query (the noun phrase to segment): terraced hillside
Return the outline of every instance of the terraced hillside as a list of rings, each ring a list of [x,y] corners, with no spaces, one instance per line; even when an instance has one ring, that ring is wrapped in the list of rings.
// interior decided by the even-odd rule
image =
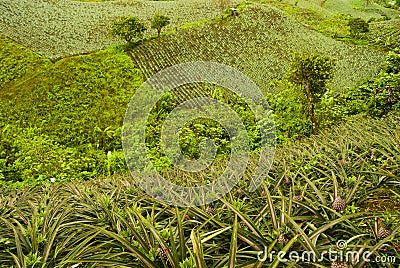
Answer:
[[[395,20],[382,21],[370,23],[370,32],[366,34],[363,38],[367,40],[373,44],[393,49],[400,48],[400,19]]]
[[[150,25],[150,21],[155,13],[161,13],[167,15],[171,18],[171,23],[165,30],[173,29],[177,26],[213,17],[220,14],[220,10],[209,1],[193,0],[163,1],[140,1],[128,0],[97,2],[81,2],[66,0],[49,1],[45,0],[1,0],[0,5],[0,32],[20,43],[49,58],[58,58],[64,56],[96,51],[117,43],[122,42],[108,35],[108,30],[111,22],[120,16],[130,14],[138,17]],[[157,31],[149,29],[146,36],[155,35]]]
[[[337,64],[334,81],[332,85],[336,90],[352,85],[366,77],[374,76],[383,59],[383,54],[366,48],[347,45],[312,31],[302,26],[279,10],[268,5],[256,4],[251,4],[237,17],[233,17],[223,21],[218,21],[199,27],[189,29],[172,34],[160,39],[150,41],[134,49],[132,54],[136,63],[147,77],[169,66],[179,63],[198,60],[219,62],[232,66],[243,72],[256,82],[265,91],[269,90],[269,82],[274,79],[283,77],[287,72],[292,57],[295,52],[315,52],[337,58]]]
[[[393,9],[388,9],[377,3],[379,1],[369,1],[367,6],[365,0],[329,0],[325,1],[325,4],[321,6],[322,0],[299,0],[297,6],[303,8],[310,10],[325,16],[329,16],[337,13],[348,14],[354,17],[359,17],[363,18],[367,20],[371,18],[379,18],[384,15],[388,17],[394,18],[398,18],[400,13]],[[296,0],[285,0],[281,1],[277,0],[264,0],[264,2],[279,4],[285,3],[290,4],[294,4]]]

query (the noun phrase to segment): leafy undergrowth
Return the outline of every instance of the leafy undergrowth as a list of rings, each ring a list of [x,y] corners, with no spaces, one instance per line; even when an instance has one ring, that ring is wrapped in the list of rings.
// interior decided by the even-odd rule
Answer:
[[[4,189],[0,197],[0,265],[18,267],[34,266],[49,267],[99,267],[259,267],[265,265],[273,267],[330,267],[331,262],[326,251],[337,250],[337,240],[346,240],[347,248],[342,251],[372,252],[370,258],[396,256],[398,262],[400,246],[398,232],[400,225],[398,208],[400,188],[399,182],[400,148],[398,143],[400,139],[399,114],[394,114],[375,120],[357,117],[332,130],[277,151],[274,165],[266,179],[264,186],[253,193],[247,193],[247,181],[239,181],[239,186],[222,199],[206,207],[176,208],[160,203],[141,192],[131,177],[115,177],[63,184],[48,184],[42,187],[17,190]],[[267,248],[268,252],[291,251],[312,251],[323,260],[279,263],[277,255],[273,254],[263,263],[257,260],[257,254]],[[375,267],[376,263],[366,263],[360,260],[354,260],[353,267]],[[387,207],[379,198],[383,192],[390,198],[393,205]],[[347,203],[342,207],[332,204],[339,196]],[[392,258],[387,263],[380,263],[378,267],[396,267]]]
[[[347,45],[307,29],[281,11],[266,5],[253,3],[246,7],[239,16],[217,21],[198,27],[183,30],[159,39],[149,41],[133,49],[132,54],[136,64],[140,67],[144,75],[148,77],[165,68],[173,65],[189,61],[209,61],[223,63],[238,69],[248,76],[265,92],[269,91],[269,83],[274,79],[280,79],[285,76],[291,62],[293,53],[298,52],[314,52],[338,59],[332,86],[337,90],[353,85],[358,81],[375,75],[383,59],[383,54],[366,48]]]

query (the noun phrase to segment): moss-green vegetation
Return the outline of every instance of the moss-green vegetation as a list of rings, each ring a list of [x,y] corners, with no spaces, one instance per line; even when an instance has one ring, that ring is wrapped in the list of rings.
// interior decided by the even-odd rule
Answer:
[[[24,47],[13,42],[4,36],[0,35],[0,56],[1,54],[0,63],[0,91],[6,83],[19,78],[23,76],[28,77],[35,74],[37,70],[44,67],[50,63],[50,61],[43,57],[38,56],[37,54],[33,52],[28,50]]]
[[[400,49],[400,19],[396,20],[382,21],[374,22],[374,21],[370,23],[370,30],[367,34],[363,35],[362,39],[367,40],[369,43],[389,49]]]

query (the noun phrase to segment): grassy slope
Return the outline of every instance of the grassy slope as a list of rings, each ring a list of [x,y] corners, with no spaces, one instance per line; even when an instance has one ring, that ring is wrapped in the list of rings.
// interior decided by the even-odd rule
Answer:
[[[75,145],[88,142],[93,139],[92,134],[95,127],[102,129],[109,127],[115,129],[121,126],[126,107],[135,89],[143,82],[141,72],[136,69],[129,57],[121,49],[112,48],[89,55],[66,58],[54,64],[38,56],[21,46],[15,45],[9,40],[2,38],[0,49],[1,60],[0,64],[7,67],[3,69],[2,77],[4,81],[13,80],[4,84],[0,92],[0,113],[3,119],[0,125],[15,124],[24,127],[41,127],[45,133],[52,135],[58,142],[68,145]]]
[[[125,169],[121,148],[121,129],[126,107],[135,90],[143,81],[143,77],[139,69],[135,68],[131,60],[121,48],[113,47],[89,55],[70,57],[59,61],[55,64],[2,36],[0,46],[0,64],[1,68],[0,107],[1,120],[0,125],[0,180],[13,182],[24,181],[35,184],[52,177],[62,180],[67,180],[93,177],[106,172],[110,173],[112,168],[107,161],[107,151],[111,151],[119,172]]]
[[[234,67],[243,72],[256,82],[264,91],[269,90],[268,86],[271,79],[282,78],[288,70],[293,53],[306,51],[319,53],[337,58],[337,66],[335,72],[335,78],[332,85],[336,90],[353,85],[358,81],[375,74],[383,59],[383,54],[366,48],[347,45],[324,36],[318,33],[308,30],[279,10],[266,5],[252,4],[243,11],[239,17],[211,23],[200,27],[183,30],[160,39],[147,42],[133,50],[134,58],[147,77],[166,67],[182,62],[199,60],[220,62]]]
[[[299,0],[298,5],[300,7],[306,8],[321,14],[322,15],[329,16],[338,13],[348,14],[354,17],[359,17],[363,18],[367,20],[370,18],[379,18],[383,15],[393,18],[398,18],[400,12],[393,9],[384,8],[384,7],[376,3],[371,2],[367,7],[365,4],[365,0],[328,0],[323,7],[320,6],[321,0]],[[285,0],[282,2],[293,4],[295,0]],[[279,2],[274,0],[264,0],[267,2]]]
[[[20,78],[25,75],[29,76],[35,73],[38,69],[42,68],[50,63],[50,61],[43,57],[41,57],[35,53],[26,49],[26,48],[13,42],[7,38],[0,35],[0,49],[1,53],[0,64],[0,91],[6,83],[16,79]]]

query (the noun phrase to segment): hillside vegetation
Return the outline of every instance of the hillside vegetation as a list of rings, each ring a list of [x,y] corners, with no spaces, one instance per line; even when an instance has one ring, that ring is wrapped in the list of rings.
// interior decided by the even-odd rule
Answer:
[[[400,55],[398,49],[398,12],[375,4],[365,7],[362,0],[328,0],[322,7],[319,0],[289,0],[269,0],[241,3],[238,17],[224,16],[212,2],[120,0],[113,1],[27,0],[2,0],[0,6],[0,58],[0,267],[85,268],[111,267],[182,268],[224,267],[253,268],[267,267],[372,268],[378,267],[395,268],[400,264]],[[249,191],[259,155],[261,123],[272,125],[264,118],[259,121],[241,96],[214,85],[197,83],[163,96],[149,112],[145,136],[147,153],[164,178],[177,185],[196,186],[209,183],[227,169],[231,143],[225,127],[207,118],[193,119],[179,130],[179,144],[182,153],[191,160],[199,160],[200,140],[206,137],[218,142],[218,153],[211,166],[199,172],[188,172],[166,161],[159,135],[167,117],[180,101],[199,96],[208,96],[227,104],[242,121],[249,136],[249,157],[244,174],[230,192],[211,204],[181,208],[166,204],[150,196],[140,188],[137,173],[129,173],[121,143],[122,124],[129,100],[148,77],[174,64],[198,60],[225,63],[243,72],[258,84],[273,111],[278,144],[271,169],[266,170],[262,186],[253,192]],[[155,32],[147,31],[145,41],[124,46],[108,35],[108,26],[118,15],[135,14],[147,22],[156,11],[170,15],[172,22],[160,38],[154,38]],[[307,84],[299,78],[291,79],[288,71],[301,70],[294,54],[303,53],[304,64],[315,67],[307,59],[314,58],[336,63],[333,81],[323,68],[328,87],[309,87],[315,91],[315,116],[319,131],[312,135]],[[377,18],[369,23],[370,32],[349,36],[349,17]],[[159,196],[168,190],[148,180]],[[292,256],[289,252],[309,257]],[[223,117],[225,111],[216,110]]]
[[[366,20],[373,18],[378,19],[384,16],[392,18],[398,18],[400,13],[393,9],[385,8],[382,4],[379,4],[379,1],[369,1],[368,5],[366,5],[366,0],[329,0],[325,1],[325,4],[321,5],[322,0],[299,0],[297,5],[299,8],[303,8],[322,16],[328,16],[333,15],[339,13],[346,14],[350,15],[354,17],[360,17]],[[297,0],[285,0],[281,1],[273,0],[263,0],[264,2],[275,3],[285,3],[293,5]]]
[[[131,60],[121,48],[114,47],[88,55],[66,58],[54,64],[49,61],[3,37],[1,41],[0,52],[2,69],[0,97],[0,113],[2,117],[0,124],[1,147],[0,175],[2,180],[7,182],[26,181],[41,183],[42,179],[53,177],[62,180],[66,178],[71,179],[71,173],[76,179],[94,177],[107,171],[107,152],[121,149],[121,127],[126,107],[135,89],[143,83],[143,77],[139,69],[134,66]],[[121,151],[117,156],[116,165],[124,165]]]
[[[399,183],[400,149],[398,145],[400,134],[398,113],[379,120],[357,117],[341,126],[290,147],[278,149],[274,167],[270,173],[263,188],[253,193],[247,193],[248,181],[241,181],[233,192],[211,206],[179,209],[160,203],[141,192],[130,177],[116,177],[64,184],[47,184],[42,187],[18,191],[4,190],[0,195],[0,266],[39,264],[48,267],[70,267],[79,263],[84,267],[214,267],[225,267],[231,263],[238,267],[260,267],[264,265],[279,265],[278,257],[274,254],[264,262],[257,261],[257,254],[266,247],[277,252],[281,250],[312,251],[318,256],[329,249],[335,250],[338,238],[347,241],[347,250],[372,250],[372,261],[377,256],[399,256],[400,245],[396,232],[399,228]],[[343,211],[335,211],[332,206],[336,191],[345,199],[347,205]],[[293,267],[315,267],[316,261],[285,262]],[[392,229],[384,238],[374,226],[375,219],[381,229],[384,223]],[[331,267],[327,254],[318,263],[320,267]],[[357,267],[377,267],[372,263],[359,262]],[[396,267],[392,260],[379,267]],[[232,246],[236,252],[232,256]]]

